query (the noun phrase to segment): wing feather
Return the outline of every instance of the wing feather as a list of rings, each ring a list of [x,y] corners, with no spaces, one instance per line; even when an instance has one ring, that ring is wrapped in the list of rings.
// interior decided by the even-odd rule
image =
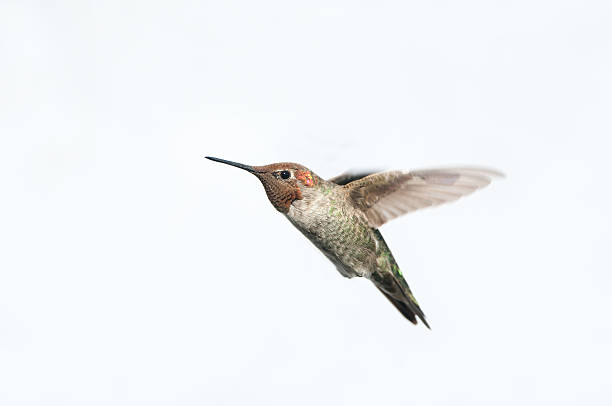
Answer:
[[[328,181],[335,183],[342,186],[354,181],[361,179],[372,174],[376,173],[376,171],[350,171],[343,173],[332,178],[328,179]]]
[[[394,218],[419,209],[438,205],[455,200],[471,193],[489,184],[493,177],[503,176],[503,174],[493,169],[472,167],[458,167],[454,168],[440,168],[410,171],[391,171],[372,174],[357,179],[345,185],[353,205],[364,211],[371,226],[377,228]]]

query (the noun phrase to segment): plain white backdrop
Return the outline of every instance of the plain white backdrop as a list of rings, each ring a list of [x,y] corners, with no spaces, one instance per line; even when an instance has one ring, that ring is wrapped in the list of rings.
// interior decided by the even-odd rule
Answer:
[[[36,2],[4,0],[0,5],[0,166],[2,194],[0,209],[0,403],[4,405],[315,405],[319,404],[384,405],[609,405],[612,400],[611,195],[612,77],[612,6],[609,1],[421,2],[410,1],[212,2]],[[350,168],[415,168],[454,164],[486,165],[505,171],[508,178],[455,203],[401,217],[381,229],[433,328],[410,325],[367,280],[348,280],[270,205],[259,182],[248,173],[202,159],[205,154],[256,165],[288,160],[301,163],[326,178]]]

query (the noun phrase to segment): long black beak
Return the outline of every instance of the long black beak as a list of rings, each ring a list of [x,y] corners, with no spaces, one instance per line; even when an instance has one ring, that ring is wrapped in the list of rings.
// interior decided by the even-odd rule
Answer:
[[[252,173],[256,173],[256,170],[251,166],[235,162],[222,159],[208,156],[206,156],[207,159],[218,162],[226,164],[240,168]]]

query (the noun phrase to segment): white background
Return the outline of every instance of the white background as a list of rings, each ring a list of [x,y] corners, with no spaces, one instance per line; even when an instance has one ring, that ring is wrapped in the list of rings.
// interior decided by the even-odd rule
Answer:
[[[612,4],[608,1],[481,1],[137,2],[33,2],[4,0],[0,6],[0,167],[2,192],[0,222],[0,404],[5,405],[320,405],[491,405],[603,405],[612,403],[611,220]],[[367,280],[344,280],[327,260],[269,204],[259,182],[248,173],[203,159],[203,154],[254,164],[295,160],[326,178],[350,168],[415,168],[453,164],[487,165],[503,170],[508,177],[459,202],[411,214],[385,225],[381,230],[428,317],[433,330],[409,324]]]

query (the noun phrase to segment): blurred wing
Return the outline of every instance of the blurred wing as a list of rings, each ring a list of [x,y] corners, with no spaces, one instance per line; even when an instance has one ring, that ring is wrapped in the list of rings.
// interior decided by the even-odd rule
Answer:
[[[468,167],[457,167],[410,171],[392,171],[373,174],[359,179],[344,186],[347,190],[354,206],[365,212],[371,227],[376,228],[389,221],[403,214],[423,208],[440,204],[455,200],[489,184],[494,176],[504,176],[499,172],[491,169]]]
[[[345,185],[356,180],[358,180],[370,175],[376,173],[376,171],[365,171],[355,172],[349,171],[329,179],[329,181],[339,185]]]

